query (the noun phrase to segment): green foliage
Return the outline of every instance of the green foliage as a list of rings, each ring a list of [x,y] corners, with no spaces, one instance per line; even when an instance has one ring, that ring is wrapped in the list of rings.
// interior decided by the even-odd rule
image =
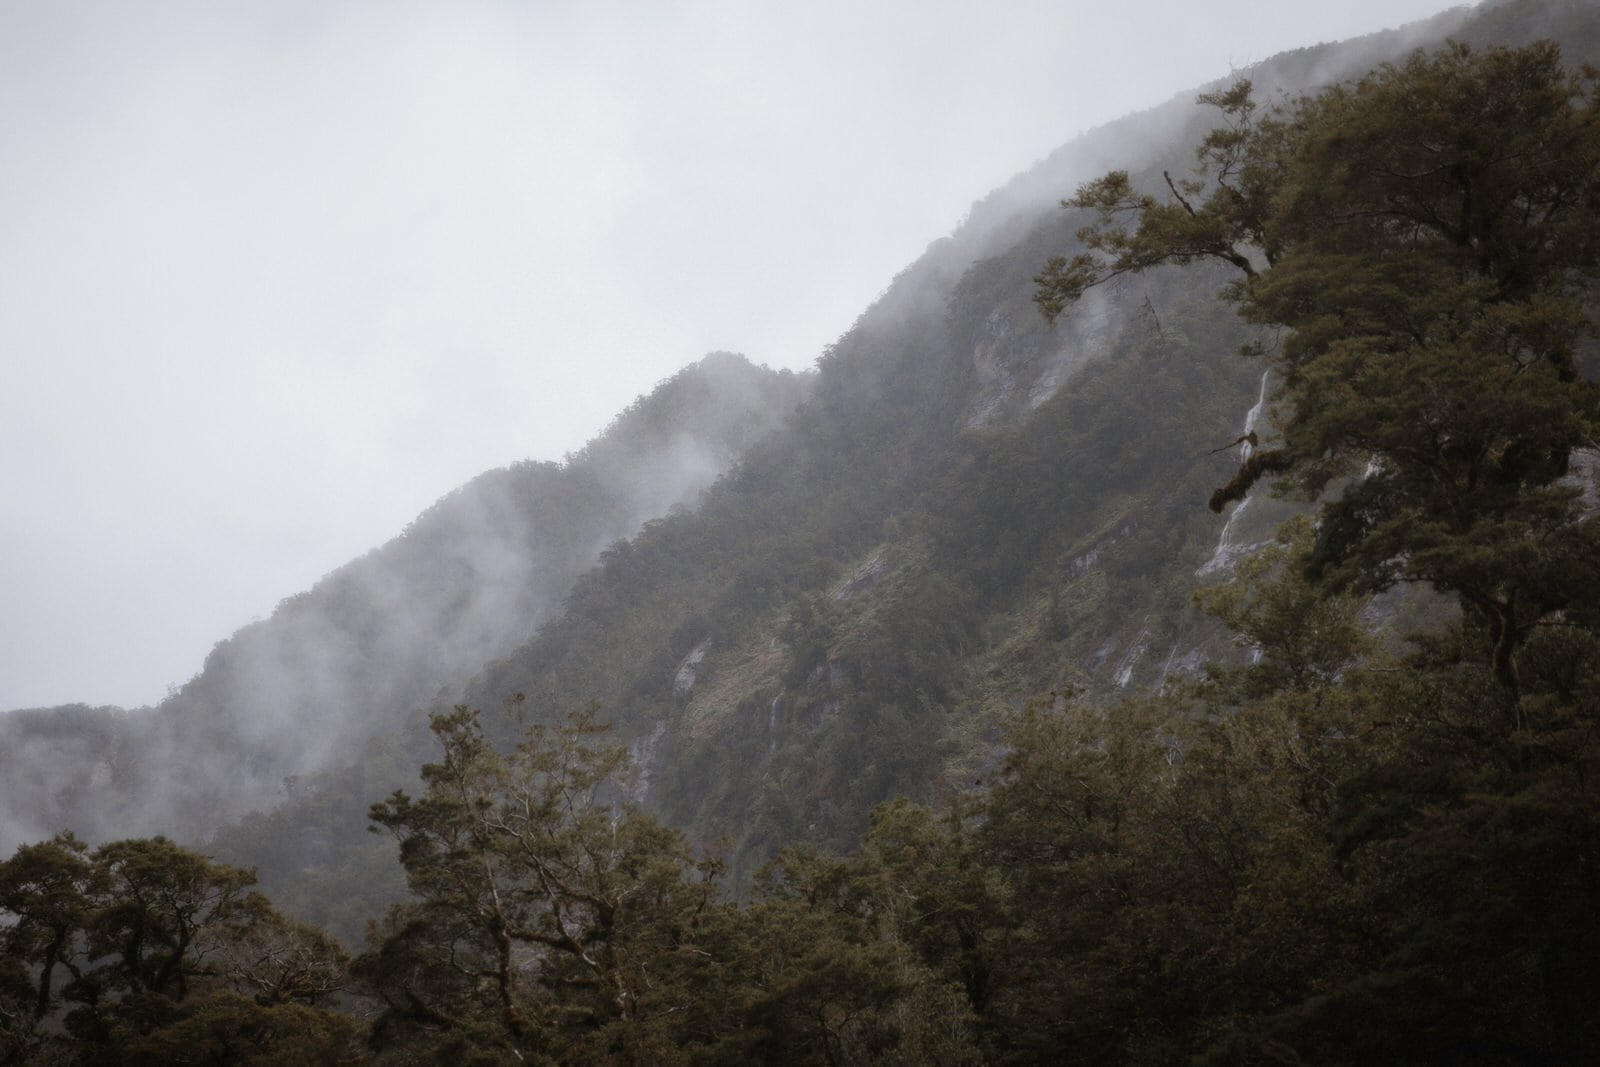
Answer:
[[[960,987],[939,963],[922,956],[914,938],[921,924],[940,921],[922,910],[929,902],[918,897],[930,887],[926,879],[895,878],[915,865],[914,857],[900,852],[889,866],[882,855],[867,848],[843,862],[805,848],[783,852],[764,873],[762,900],[747,912],[763,956],[752,975],[755,991],[751,1014],[763,1031],[752,1048],[766,1062],[961,1064],[976,1062],[972,1010]],[[921,809],[905,804],[875,814],[872,839],[890,843],[902,818],[920,822]]]
[[[1530,649],[1526,682],[1542,712],[1512,733],[1499,705],[1506,699],[1487,669],[1435,658],[1352,666],[1313,689],[1259,685],[1241,701],[1214,688],[1135,699],[1102,711],[1067,700],[1038,701],[1011,724],[1006,762],[967,829],[904,803],[881,810],[857,854],[819,882],[836,898],[855,894],[855,913],[900,916],[893,937],[916,948],[925,965],[987,976],[972,1004],[986,1062],[1225,1063],[1587,1063],[1600,1049],[1591,1007],[1597,992],[1594,838],[1599,807],[1584,769],[1594,757],[1596,644],[1566,648],[1583,663],[1583,697],[1554,696]],[[1264,574],[1266,607],[1278,579]]]
[[[1038,279],[1038,305],[1052,319],[1094,284],[1161,264],[1210,259],[1238,270],[1226,291],[1247,321],[1290,331],[1268,357],[1279,385],[1281,445],[1256,451],[1211,502],[1218,511],[1270,473],[1314,496],[1340,486],[1324,505],[1311,570],[1334,587],[1373,590],[1416,580],[1455,594],[1484,627],[1488,654],[1502,685],[1517,689],[1516,656],[1536,627],[1553,618],[1589,626],[1600,585],[1600,526],[1582,517],[1574,491],[1560,484],[1572,454],[1600,437],[1600,386],[1580,374],[1577,344],[1592,329],[1585,308],[1600,268],[1600,106],[1592,74],[1564,70],[1555,44],[1474,52],[1462,44],[1413,57],[1260,118],[1246,82],[1202,100],[1220,108],[1226,124],[1201,141],[1197,178],[1166,181],[1165,196],[1137,192],[1124,171],[1088,184],[1067,205],[1094,212],[1097,220],[1079,233],[1085,252],[1052,260]]]
[[[815,854],[791,854],[774,870],[762,899],[743,910],[718,900],[715,862],[692,860],[681,839],[627,802],[628,759],[622,749],[599,742],[591,709],[556,726],[532,725],[515,751],[503,756],[486,746],[476,712],[458,709],[433,721],[443,758],[423,769],[427,792],[416,799],[401,793],[372,809],[372,818],[396,834],[416,901],[393,909],[357,968],[385,1005],[372,1037],[382,1059],[428,1055],[478,1063],[532,1058],[561,1063],[972,1063],[962,994],[924,965],[893,934],[900,924],[887,912],[872,914],[883,880]]]
[[[1322,691],[1336,684],[1347,667],[1373,649],[1374,642],[1361,620],[1360,599],[1319,590],[1305,577],[1304,559],[1311,550],[1314,534],[1310,521],[1302,515],[1280,526],[1274,545],[1262,547],[1235,566],[1234,580],[1197,590],[1195,603],[1220,620],[1259,656],[1259,661],[1227,678],[1252,697],[1284,689],[1296,692]]]
[[[227,992],[161,1012],[161,1025],[150,1027],[119,1026],[113,1033],[117,1063],[137,1067],[271,1067],[288,1063],[331,1067],[359,1062],[358,1024],[350,1017],[292,1002],[254,1001]]]
[[[381,1063],[1579,1063],[1600,1061],[1600,830],[1593,778],[1600,675],[1593,526],[1559,479],[1564,461],[1596,428],[1579,348],[1593,269],[1593,87],[1536,49],[1424,56],[1266,115],[1242,86],[1211,96],[1225,123],[1200,144],[1201,174],[1156,185],[1119,173],[1084,188],[1076,204],[1101,218],[1041,279],[1047,313],[1110,276],[1140,274],[1141,292],[1109,310],[1103,350],[1054,395],[1002,397],[1006,419],[973,418],[979,363],[1007,344],[1008,372],[1056,357],[1042,321],[1011,324],[1025,262],[1054,230],[940,282],[941,303],[905,279],[824,358],[815,398],[704,500],[611,548],[533,643],[471,683],[473,696],[525,687],[551,708],[598,697],[644,766],[601,732],[595,710],[548,721],[523,706],[502,721],[461,708],[433,718],[421,781],[367,810],[389,834],[349,847],[366,801],[410,780],[410,737],[377,751],[351,775],[285,784],[288,805],[233,827],[225,860],[262,857],[345,934],[385,893],[371,870],[398,848],[410,896],[375,925],[358,970],[376,1004],[368,1051]],[[330,937],[273,911],[242,870],[152,839],[90,848],[65,835],[0,863],[0,1058],[107,1062],[341,1062],[366,1020],[326,1012],[343,985],[343,956]],[[1318,522],[1299,521],[1194,599],[1260,659],[1154,692],[1072,691],[1071,679],[1130,669],[1153,641],[1194,649],[1191,577],[1217,538],[1196,503],[1225,471],[1210,449],[1254,393],[1255,372],[1212,357],[1253,341],[1272,359],[1285,436],[1258,446],[1225,498],[1267,473],[1328,498]],[[1360,593],[1399,580],[1432,583],[1459,596],[1469,613],[1392,655],[1362,621]],[[726,879],[699,843],[727,831],[734,874]],[[1245,321],[1199,293],[1226,278]],[[697,833],[693,842],[645,812],[644,802]],[[675,390],[673,419],[701,401]],[[694,650],[697,681],[675,681]]]
[[[325,1008],[346,987],[344,953],[328,935],[282,916],[261,895],[249,891],[254,875],[181,848],[162,838],[113,841],[92,851],[68,833],[46,842],[23,846],[0,866],[0,941],[8,964],[0,972],[0,1051],[8,1062],[156,1063],[337,1062],[349,1056],[356,1027]]]
[[[556,727],[533,725],[513,753],[503,756],[487,745],[475,711],[459,708],[432,721],[442,759],[423,768],[426,793],[415,799],[402,792],[371,808],[371,819],[395,833],[415,902],[395,907],[377,933],[379,943],[359,967],[386,1006],[376,1034],[381,1047],[437,1035],[499,1055],[522,1056],[536,1049],[565,1062],[651,1062],[668,1043],[678,1005],[664,987],[675,971],[695,966],[694,924],[713,898],[714,861],[694,862],[680,837],[626,802],[626,750],[597,742],[593,708]]]

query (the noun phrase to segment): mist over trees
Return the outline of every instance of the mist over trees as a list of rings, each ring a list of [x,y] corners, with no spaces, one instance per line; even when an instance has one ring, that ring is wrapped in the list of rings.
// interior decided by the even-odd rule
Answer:
[[[445,709],[376,735],[345,764],[304,776],[280,805],[225,824],[198,852],[152,837],[87,844],[66,833],[19,849],[0,866],[0,1055],[19,1062],[732,1063],[1589,1063],[1600,1059],[1600,806],[1593,779],[1600,684],[1594,304],[1600,213],[1600,86],[1580,61],[1600,58],[1600,13],[1585,5],[1514,0],[1447,21],[1470,45],[1390,39],[1386,66],[1349,72],[1384,42],[1277,58],[1255,83],[1209,87],[1180,139],[1082,187],[1066,208],[934,245],[824,357],[806,395],[698,499],[599,551],[538,632],[445,693]],[[1261,395],[1264,362],[1269,400],[1245,452],[1228,443]],[[112,711],[75,709],[90,747]],[[659,442],[701,409],[661,410]],[[1307,91],[1273,103],[1259,94],[1272,78]]]
[[[371,738],[394,732],[439,694],[525,642],[558,608],[573,583],[609,545],[632,534],[647,520],[691,504],[750,445],[779,425],[807,390],[805,377],[755,366],[737,355],[714,354],[685,369],[619,415],[600,437],[562,463],[525,462],[483,474],[425,511],[394,540],[328,575],[312,589],[285,599],[269,619],[253,623],[217,645],[198,674],[152,711],[37,709],[0,716],[0,843],[7,847],[65,824],[94,839],[134,832],[200,836],[226,818],[281,802],[301,778],[345,764]]]

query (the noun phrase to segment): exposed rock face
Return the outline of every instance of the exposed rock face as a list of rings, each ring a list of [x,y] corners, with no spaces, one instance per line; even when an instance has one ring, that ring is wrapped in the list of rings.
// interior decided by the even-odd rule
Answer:
[[[973,335],[972,362],[977,384],[966,416],[966,428],[977,429],[1000,421],[1021,418],[1054,395],[1090,357],[1104,351],[1119,324],[1113,320],[1114,303],[1095,292],[1069,321],[1063,321],[1059,329],[1044,329],[1032,302],[1007,301],[988,312]]]
[[[877,550],[856,567],[848,579],[839,585],[833,593],[833,600],[843,600],[872,588],[892,572],[893,567],[884,550]]]
[[[673,685],[674,694],[682,698],[688,697],[692,693],[700,666],[704,660],[711,643],[709,638],[695,646],[681,664],[674,678]]]
[[[1579,491],[1582,505],[1589,512],[1600,511],[1600,449],[1584,449],[1576,452],[1570,457],[1569,464],[1568,482]]]

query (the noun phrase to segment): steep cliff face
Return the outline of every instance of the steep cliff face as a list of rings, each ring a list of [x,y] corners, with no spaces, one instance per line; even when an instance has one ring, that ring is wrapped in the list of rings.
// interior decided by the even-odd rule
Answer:
[[[1033,278],[1049,255],[1071,250],[1080,220],[1055,205],[1078,182],[1117,165],[1142,180],[1185,169],[1211,116],[1187,98],[1088,134],[976,206],[963,228],[932,245],[823,357],[806,400],[793,382],[710,395],[659,421],[653,399],[624,416],[609,436],[562,468],[529,465],[487,475],[441,503],[402,537],[220,647],[204,674],[133,732],[113,723],[92,733],[112,786],[91,790],[74,826],[107,833],[94,805],[134,796],[152,763],[120,762],[119,749],[186,753],[208,779],[250,783],[230,810],[286,797],[289,802],[227,828],[212,845],[231,860],[258,864],[273,896],[315,919],[358,931],[360,914],[332,915],[328,901],[357,901],[392,857],[365,833],[364,810],[432,753],[417,721],[392,714],[433,701],[479,705],[503,741],[516,727],[492,712],[517,692],[536,715],[556,716],[595,700],[643,765],[637,797],[703,842],[723,841],[738,882],[777,847],[805,838],[840,847],[854,839],[872,805],[896,793],[927,800],[978,787],[995,762],[999,722],[1029,699],[1074,692],[1100,698],[1194,673],[1204,661],[1244,655],[1190,604],[1197,584],[1229,580],[1231,562],[1289,512],[1289,504],[1260,496],[1214,517],[1204,501],[1236,468],[1241,427],[1268,433],[1272,383],[1237,351],[1253,337],[1215,294],[1225,276],[1199,268],[1156,271],[1108,288],[1052,329],[1032,306]],[[1266,92],[1316,87],[1455,34],[1473,41],[1524,40],[1532,24],[1569,42],[1572,62],[1600,58],[1600,12],[1589,5],[1512,0],[1395,32],[1279,56],[1248,72]],[[258,712],[249,701],[290,663],[308,664],[297,687]],[[717,412],[743,412],[714,431],[722,451],[681,433]],[[182,831],[174,811],[151,804],[144,825]],[[652,426],[630,447],[622,427]],[[616,544],[645,513],[659,516]]]
[[[1088,329],[1045,330],[1023,287],[991,297],[993,276],[1020,273],[1028,250],[974,266],[937,309],[919,315],[914,294],[892,293],[824,359],[814,401],[712,491],[699,512],[654,524],[578,583],[562,618],[466,690],[467,701],[492,709],[513,691],[531,693],[549,713],[594,698],[630,739],[650,738],[647,802],[707,840],[728,840],[738,876],[747,875],[774,846],[806,837],[841,846],[858,832],[869,806],[896,793],[926,799],[969,787],[993,761],[998,722],[1032,695],[1067,689],[1104,693],[1194,670],[1202,657],[1228,654],[1214,629],[1188,605],[1198,571],[1215,556],[1225,523],[1203,507],[1208,490],[1228,477],[1235,457],[1211,451],[1232,436],[1260,396],[1260,370],[1234,355],[1246,336],[1230,311],[1209,298],[1215,280],[1163,273],[1135,292],[1112,294]],[[1152,322],[1146,304],[1167,312],[1173,324]]]
[[[767,371],[737,356],[719,353],[686,369],[620,415],[602,436],[562,464],[526,462],[486,473],[439,501],[392,541],[328,575],[312,589],[284,600],[270,618],[250,625],[216,645],[199,674],[155,710],[145,713],[84,709],[39,710],[0,717],[3,848],[67,825],[90,837],[136,833],[208,833],[220,819],[281,801],[303,776],[342,764],[447,687],[524,643],[556,611],[576,578],[611,544],[672,509],[688,507],[747,447],[782,423],[808,387],[803,376]]]
[[[1081,157],[1065,150],[978,207],[965,229],[931,247],[821,360],[816,392],[791,423],[714,489],[700,512],[651,526],[577,585],[564,616],[465,690],[467,701],[490,709],[514,691],[533,693],[547,712],[595,699],[628,738],[651,738],[648,802],[705,841],[725,840],[741,877],[774,847],[803,837],[841,846],[855,837],[871,804],[898,793],[925,800],[972,786],[992,763],[999,719],[1035,695],[1067,691],[1107,695],[1195,672],[1203,661],[1246,655],[1190,604],[1197,585],[1228,580],[1232,563],[1292,510],[1267,496],[1212,516],[1204,500],[1236,467],[1241,426],[1267,434],[1272,382],[1237,352],[1252,336],[1214,295],[1225,278],[1197,267],[1127,278],[1050,330],[1031,304],[1032,278],[1048,255],[1071,250],[1079,220],[1032,196],[1050,180],[1058,197],[1112,156],[1139,181],[1184,171],[1209,114],[1183,101],[1088,136]],[[1318,87],[1450,36],[1518,41],[1533,10],[1581,63],[1595,52],[1600,12],[1517,0],[1348,43],[1286,54],[1247,72],[1268,92]]]

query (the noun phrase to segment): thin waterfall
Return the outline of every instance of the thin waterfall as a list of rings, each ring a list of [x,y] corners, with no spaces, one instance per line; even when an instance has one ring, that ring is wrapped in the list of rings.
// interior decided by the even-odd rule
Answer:
[[[1217,546],[1211,558],[1196,571],[1197,576],[1208,576],[1230,568],[1236,559],[1254,546],[1234,544],[1234,529],[1239,519],[1248,509],[1254,498],[1248,496],[1235,505],[1228,517],[1221,532]],[[1270,371],[1263,371],[1257,402],[1247,411],[1241,436],[1246,439],[1240,442],[1240,464],[1250,459],[1254,447],[1248,439],[1265,408],[1268,382]]]

